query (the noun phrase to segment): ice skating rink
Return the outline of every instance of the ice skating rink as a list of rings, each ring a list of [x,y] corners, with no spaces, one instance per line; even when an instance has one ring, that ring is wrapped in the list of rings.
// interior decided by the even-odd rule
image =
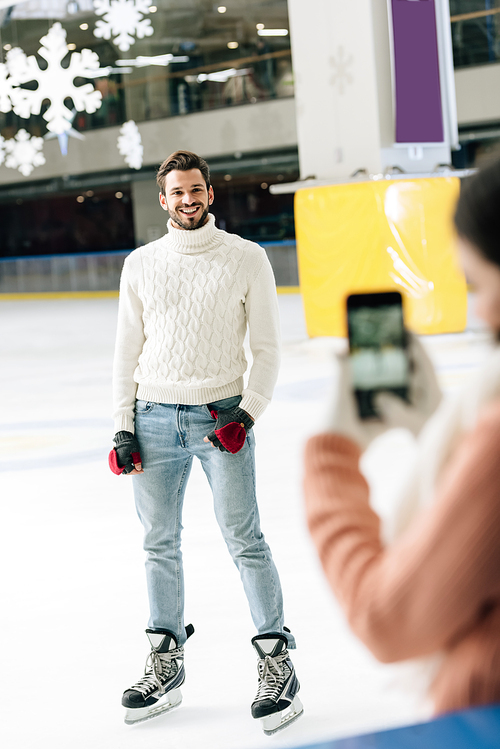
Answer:
[[[351,635],[324,580],[304,524],[301,489],[302,455],[305,438],[316,430],[331,378],[331,353],[345,344],[336,339],[307,339],[299,295],[282,295],[280,301],[283,331],[283,362],[273,402],[256,426],[258,487],[262,524],[282,578],[288,626],[293,630],[299,648],[292,654],[300,681],[305,716],[283,732],[267,738],[249,711],[257,687],[256,660],[250,640],[254,633],[242,587],[213,517],[210,491],[200,468],[195,464],[186,493],[183,542],[187,600],[186,621],[194,624],[197,633],[186,643],[184,705],[171,713],[131,728],[124,724],[120,696],[142,673],[149,647],[144,631],[148,619],[140,525],[134,511],[131,479],[112,475],[106,463],[113,433],[111,418],[111,371],[117,299],[82,299],[0,302],[1,340],[0,476],[2,505],[1,567],[2,571],[0,742],[7,749],[256,749],[260,747],[286,747],[411,722],[428,714],[404,689],[396,668],[379,665]],[[466,333],[424,339],[447,394],[460,387],[486,355],[489,339],[473,317]],[[364,469],[373,489],[373,503],[387,515],[413,454],[413,441],[406,433],[394,431],[378,441],[364,458]]]

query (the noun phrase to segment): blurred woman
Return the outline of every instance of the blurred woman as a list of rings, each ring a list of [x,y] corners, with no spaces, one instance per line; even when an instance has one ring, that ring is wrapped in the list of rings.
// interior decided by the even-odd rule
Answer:
[[[379,660],[387,663],[433,655],[437,667],[428,690],[437,713],[500,701],[500,344],[500,161],[464,182],[455,217],[462,266],[476,293],[476,312],[492,330],[496,343],[490,357],[467,390],[455,399],[445,401],[436,409],[439,398],[434,372],[421,346],[412,338],[413,378],[409,405],[387,394],[377,396],[380,423],[359,420],[351,386],[347,357],[339,361],[339,377],[324,432],[308,440],[305,457],[305,493],[308,524],[328,580],[356,634]],[[393,543],[383,546],[380,520],[369,504],[369,487],[359,468],[360,456],[375,436],[388,429],[404,426],[419,434],[417,468],[409,478]]]

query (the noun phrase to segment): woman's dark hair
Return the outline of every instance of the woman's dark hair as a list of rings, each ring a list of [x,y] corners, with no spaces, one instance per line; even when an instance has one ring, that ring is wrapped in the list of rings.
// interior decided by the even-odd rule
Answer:
[[[173,153],[163,162],[158,171],[157,176],[157,183],[163,195],[165,195],[165,181],[168,173],[175,170],[182,171],[188,171],[192,169],[199,169],[204,179],[208,190],[210,187],[210,174],[208,165],[206,161],[195,153],[188,151],[179,150]]]
[[[458,201],[454,218],[455,224],[458,234],[467,240],[479,250],[486,259],[500,266],[500,161],[496,161],[471,177],[466,178],[462,183],[461,193]]]

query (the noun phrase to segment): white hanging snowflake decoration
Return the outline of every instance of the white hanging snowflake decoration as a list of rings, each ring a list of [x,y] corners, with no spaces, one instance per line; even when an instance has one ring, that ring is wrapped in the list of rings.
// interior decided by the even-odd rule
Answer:
[[[12,111],[12,82],[8,75],[8,69],[5,63],[0,63],[0,112],[6,113]]]
[[[49,99],[51,104],[43,116],[47,123],[47,129],[56,134],[61,134],[70,130],[74,114],[64,103],[65,98],[71,98],[76,111],[85,111],[90,114],[95,112],[101,105],[102,96],[90,82],[78,87],[73,84],[76,77],[94,78],[95,72],[99,67],[99,59],[97,54],[88,49],[72,53],[68,67],[63,68],[61,62],[68,53],[66,41],[66,32],[59,23],[55,23],[40,41],[42,46],[37,53],[47,61],[47,69],[41,70],[34,55],[27,57],[22,49],[14,48],[7,53],[7,67],[13,87],[10,96],[14,112],[23,118],[29,118],[31,114],[39,114],[44,100]],[[34,90],[25,89],[20,86],[34,81],[38,82],[38,88]]]
[[[39,137],[31,136],[23,128],[16,133],[14,138],[4,141],[4,146],[7,156],[5,160],[6,167],[16,169],[16,168],[25,176],[29,176],[35,167],[40,166],[46,163],[45,158],[42,153],[43,143],[43,138]]]
[[[119,151],[125,158],[127,165],[137,170],[141,168],[143,161],[143,147],[140,133],[136,124],[132,119],[122,125],[118,139],[117,144]]]
[[[103,16],[104,20],[98,20],[93,34],[97,37],[109,40],[113,36],[113,43],[122,51],[127,51],[135,41],[134,35],[141,39],[147,36],[151,36],[154,32],[150,19],[144,19],[143,15],[149,13],[150,0],[94,0],[95,14]]]

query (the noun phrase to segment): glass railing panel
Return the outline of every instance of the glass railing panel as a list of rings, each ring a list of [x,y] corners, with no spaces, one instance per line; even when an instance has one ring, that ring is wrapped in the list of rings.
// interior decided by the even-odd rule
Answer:
[[[451,25],[454,63],[455,69],[460,68],[495,63],[500,61],[500,0],[450,0]]]

